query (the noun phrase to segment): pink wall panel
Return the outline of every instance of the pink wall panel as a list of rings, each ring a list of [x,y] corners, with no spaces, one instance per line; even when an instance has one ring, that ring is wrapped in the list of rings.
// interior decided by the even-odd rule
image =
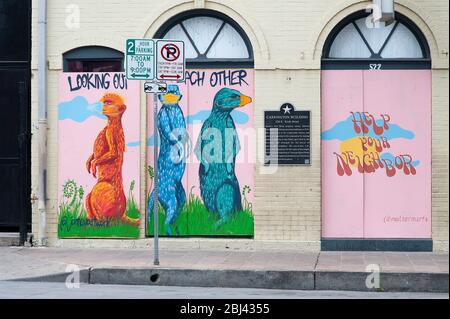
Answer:
[[[254,71],[250,69],[206,69],[194,70],[187,71],[186,83],[177,84],[181,98],[177,104],[182,110],[191,146],[182,177],[182,181],[187,201],[173,223],[166,225],[176,230],[170,234],[165,228],[160,227],[160,235],[165,236],[244,236],[249,237],[254,235],[252,204],[254,200],[254,177],[256,153],[254,122]],[[200,167],[200,161],[195,149],[200,137],[203,125],[211,115],[215,99],[222,89],[231,90],[250,98],[250,102],[234,109],[230,114],[233,120],[240,145],[235,161],[234,174],[238,182],[243,211],[234,212],[229,219],[222,218],[217,211],[213,211],[205,205],[205,199],[201,192]],[[147,120],[147,165],[154,167],[154,129],[153,96],[148,96],[147,101],[148,115]],[[147,175],[147,193],[151,194],[155,184],[152,179]],[[153,235],[152,220],[148,218],[147,235]],[[151,210],[146,213],[151,217]],[[167,219],[163,216],[165,224]],[[227,136],[223,136],[224,141]]]
[[[322,209],[323,237],[360,238],[431,238],[431,74],[429,70],[355,71],[332,70],[322,72]],[[341,155],[344,160],[337,161],[336,153]],[[348,170],[339,170],[339,166]]]
[[[140,134],[140,85],[138,81],[127,81],[124,73],[63,73],[59,74],[58,123],[58,233],[60,238],[98,238],[103,237],[126,238],[139,238],[140,166],[140,150],[139,146]],[[112,145],[103,147],[103,133],[106,128],[115,135]],[[112,110],[113,115],[106,116],[107,104],[116,107],[125,105],[124,109],[120,108],[120,117]],[[103,158],[111,149],[118,151],[112,152],[111,159]],[[92,171],[92,166],[86,163],[90,163],[98,169],[95,177]],[[120,128],[123,132],[125,146],[120,140]],[[102,100],[109,95],[109,102]],[[94,205],[96,214],[90,214],[93,210]],[[96,166],[91,162],[95,158]],[[91,158],[94,152],[96,157]],[[86,169],[90,167],[91,173]]]
[[[339,176],[337,172],[337,156],[333,153],[340,153],[342,142],[346,141],[349,137],[341,134],[341,122],[350,117],[350,112],[363,107],[362,71],[323,71],[322,76],[322,129],[324,133],[322,139],[322,237],[363,237],[363,175],[353,171],[351,176]]]
[[[385,158],[402,155],[406,155],[403,161],[397,157],[397,163],[400,167],[401,163],[408,162],[412,158],[415,174],[409,169],[405,173],[403,169],[396,168],[396,174],[389,178],[384,170],[379,170],[374,173],[366,173],[364,181],[364,200],[365,204],[364,219],[365,238],[431,238],[431,70],[386,70],[384,71],[365,71],[364,78],[364,91],[365,111],[376,115],[387,114],[391,117],[389,127],[381,136],[388,136],[390,148],[384,149],[380,154],[390,154]]]

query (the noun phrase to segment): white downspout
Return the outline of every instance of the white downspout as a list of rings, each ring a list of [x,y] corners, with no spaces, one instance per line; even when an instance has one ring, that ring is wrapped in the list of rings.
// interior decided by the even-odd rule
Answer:
[[[38,5],[38,113],[39,135],[39,144],[38,157],[39,165],[38,188],[38,200],[39,222],[39,241],[38,245],[42,246],[46,245],[46,186],[47,164],[47,59],[46,36],[46,26],[47,22],[46,5],[47,5],[46,0],[39,0]]]

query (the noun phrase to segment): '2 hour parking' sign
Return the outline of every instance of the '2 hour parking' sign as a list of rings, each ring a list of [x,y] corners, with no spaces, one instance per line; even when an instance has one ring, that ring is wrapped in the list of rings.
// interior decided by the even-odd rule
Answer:
[[[154,40],[150,39],[128,39],[126,42],[126,73],[127,79],[132,80],[153,80],[155,77],[155,44]]]

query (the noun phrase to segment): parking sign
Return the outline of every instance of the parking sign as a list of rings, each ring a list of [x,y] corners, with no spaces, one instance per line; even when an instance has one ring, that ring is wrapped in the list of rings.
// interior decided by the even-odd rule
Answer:
[[[155,42],[151,39],[128,39],[126,42],[126,73],[127,79],[132,80],[151,80],[155,79]]]
[[[185,80],[185,49],[183,41],[171,40],[158,40],[156,45],[157,57],[156,65],[157,73],[157,79],[163,81],[175,81],[180,82]]]

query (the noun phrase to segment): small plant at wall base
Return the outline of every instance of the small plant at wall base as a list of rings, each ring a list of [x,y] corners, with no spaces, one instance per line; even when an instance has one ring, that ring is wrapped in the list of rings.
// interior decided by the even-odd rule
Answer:
[[[244,211],[252,211],[252,203],[249,202],[247,198],[247,196],[251,191],[251,189],[249,185],[245,185],[242,191],[243,199],[243,207]]]
[[[149,193],[147,194],[147,198],[149,198],[150,194],[150,190],[153,189],[153,183],[155,175],[154,174],[154,169],[153,167],[149,165],[147,168],[148,176],[149,174],[150,183],[149,187],[148,190],[149,188]]]
[[[58,238],[103,238],[107,237],[128,238],[139,238],[139,227],[127,224],[119,220],[108,220],[104,221],[90,220],[87,217],[87,213],[84,205],[84,196],[85,192],[83,187],[78,185],[74,180],[68,180],[63,186],[63,197],[59,208],[58,225]],[[136,181],[132,181],[129,189],[127,203],[126,215],[132,219],[139,218],[139,210],[133,194]]]
[[[193,193],[194,187],[192,187],[189,194],[188,200],[177,219],[176,219],[172,228],[175,229],[178,236],[231,236],[252,237],[254,233],[254,217],[251,209],[252,205],[245,197],[243,210],[235,213],[225,221],[220,220],[219,214],[208,211],[200,198]],[[168,228],[165,224],[165,213],[163,208],[159,205],[158,226],[159,236],[167,236],[167,232]],[[147,236],[153,236],[154,232],[154,220],[152,217],[147,228]],[[246,186],[245,194],[250,193],[250,187]]]
[[[68,180],[63,186],[63,200],[60,207],[60,212],[66,212],[74,216],[79,216],[85,213],[84,208],[83,200],[84,196],[84,190],[82,186],[78,187],[74,180]]]
[[[133,193],[135,186],[135,180],[133,180],[130,184],[130,186],[128,194],[126,210],[126,214],[129,218],[134,219],[139,219],[140,215],[137,203],[136,202]]]

